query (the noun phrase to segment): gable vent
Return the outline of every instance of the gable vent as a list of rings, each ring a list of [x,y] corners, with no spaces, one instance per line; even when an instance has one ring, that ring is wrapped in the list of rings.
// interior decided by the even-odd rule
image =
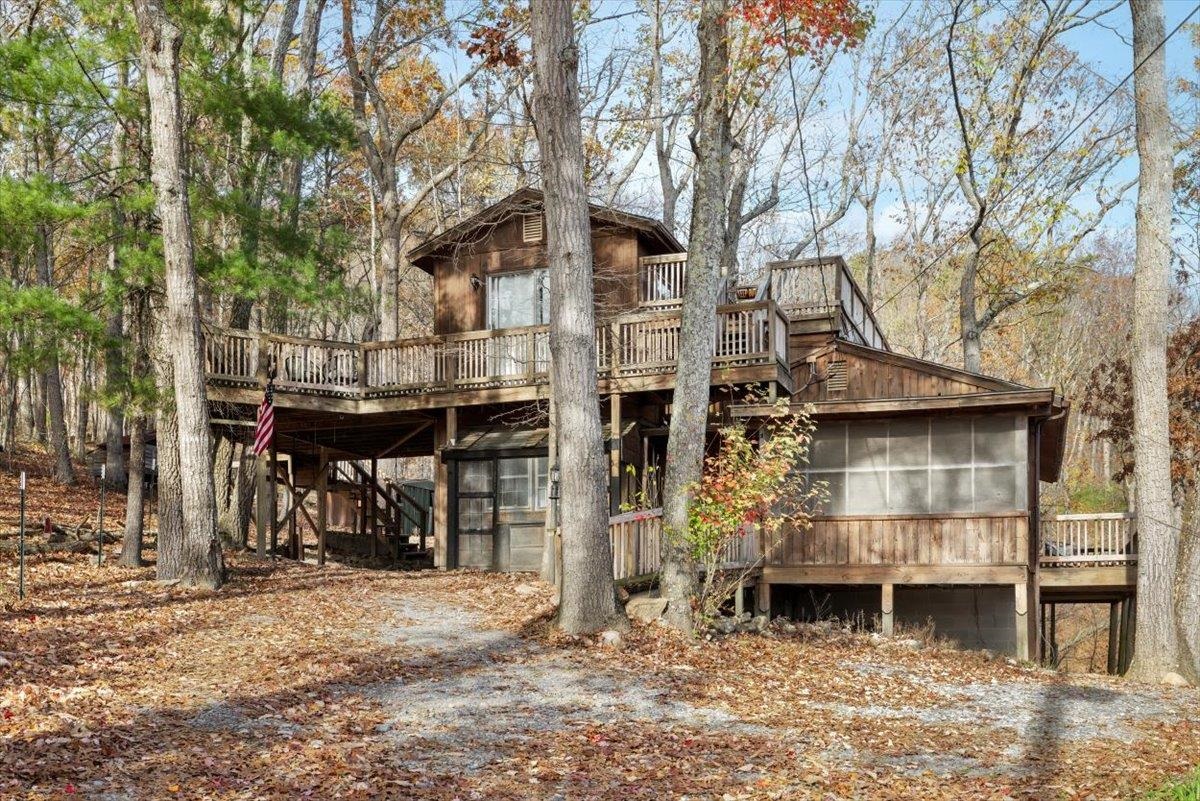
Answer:
[[[847,390],[848,384],[847,363],[843,360],[839,361],[832,361],[828,364],[827,373],[827,392],[843,392]]]
[[[523,216],[523,241],[527,243],[543,241],[543,216],[539,214]]]

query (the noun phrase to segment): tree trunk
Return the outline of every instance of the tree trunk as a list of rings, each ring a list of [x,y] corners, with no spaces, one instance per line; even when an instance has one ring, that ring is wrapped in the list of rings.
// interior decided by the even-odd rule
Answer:
[[[162,322],[164,351],[174,360],[173,378],[183,522],[182,558],[179,579],[184,586],[219,587],[223,580],[223,566],[216,526],[216,510],[213,489],[209,415],[204,384],[197,286],[185,169],[184,134],[178,71],[178,56],[183,34],[167,15],[161,0],[135,0],[134,6],[142,43],[142,59],[150,103],[152,180],[161,225],[165,260],[165,318]]]
[[[42,371],[42,383],[45,400],[49,441],[55,462],[54,479],[60,483],[73,486],[75,478],[70,452],[65,417],[65,410],[59,357],[56,352],[49,359]],[[43,286],[54,288],[51,234],[47,226],[43,226],[38,243],[38,255]]]
[[[684,538],[687,528],[690,490],[701,478],[705,447],[718,292],[721,285],[720,264],[726,227],[726,196],[731,148],[730,126],[725,77],[728,66],[727,0],[702,0],[698,31],[700,62],[698,85],[700,94],[693,145],[696,161],[686,283],[663,490],[663,519],[664,529],[661,578],[663,595],[668,599],[667,622],[687,632],[692,629],[692,603],[697,591],[697,569]]]
[[[579,52],[573,36],[572,3],[557,0],[535,0],[531,8],[532,39],[535,61],[534,119],[540,147],[543,172],[551,310],[550,347],[554,364],[552,391],[556,405],[561,494],[560,521],[562,534],[563,570],[558,626],[570,633],[593,632],[625,621],[616,604],[608,526],[607,473],[600,418],[596,363],[594,284],[591,233],[585,186],[577,68]]]
[[[1172,498],[1167,383],[1167,318],[1171,253],[1172,159],[1172,135],[1167,100],[1165,50],[1159,46],[1166,36],[1161,0],[1131,0],[1134,65],[1143,63],[1134,76],[1136,134],[1139,159],[1139,187],[1136,214],[1136,246],[1133,303],[1133,346],[1131,360],[1133,415],[1134,472],[1139,545],[1135,655],[1128,674],[1142,681],[1157,681],[1166,673],[1180,670],[1180,652],[1174,616],[1173,588],[1178,564],[1180,544],[1176,510]]]
[[[139,567],[143,565],[141,554],[143,545],[144,473],[144,460],[146,433],[146,418],[141,414],[135,414],[130,421],[130,456],[128,464],[125,531],[119,561],[120,566]]]
[[[399,201],[396,186],[382,187],[380,233],[379,318],[379,339],[387,341],[399,338],[398,309],[398,290],[403,233],[400,221]]]
[[[113,296],[121,297],[125,293],[116,291],[121,282],[119,253],[124,225],[124,215],[117,192],[123,177],[125,162],[125,142],[124,128],[119,119],[114,126],[109,163],[114,173],[109,186],[113,194],[111,217],[112,232],[108,255],[108,275]],[[105,382],[108,394],[125,395],[126,374],[121,342],[124,326],[122,300],[114,301],[106,323],[105,370]],[[118,487],[124,486],[127,480],[123,446],[123,406],[113,402],[107,409],[106,444],[106,471],[109,482]],[[122,61],[118,66],[117,90],[122,92],[127,82],[128,66]]]

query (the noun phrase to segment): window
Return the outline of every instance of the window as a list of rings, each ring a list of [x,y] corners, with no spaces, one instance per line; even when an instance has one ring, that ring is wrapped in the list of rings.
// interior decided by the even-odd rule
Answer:
[[[922,418],[858,423],[831,423],[820,426],[813,436],[808,472],[811,479],[827,483],[829,498],[819,511],[828,515],[909,514],[968,512],[991,513],[1023,510],[1026,505],[1026,421],[1020,416],[980,416],[971,418],[953,417],[941,419]]]
[[[546,268],[488,276],[488,328],[493,329],[537,325],[549,322],[548,274]]]
[[[462,533],[491,533],[493,522],[493,462],[489,460],[471,460],[458,462],[458,530]]]
[[[499,507],[503,510],[532,509],[543,509],[547,506],[548,484],[548,457],[501,458],[498,462],[498,485]]]

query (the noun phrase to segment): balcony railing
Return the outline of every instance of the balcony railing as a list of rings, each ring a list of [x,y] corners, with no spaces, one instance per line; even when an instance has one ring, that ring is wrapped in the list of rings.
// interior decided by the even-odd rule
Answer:
[[[372,397],[417,394],[433,391],[532,385],[546,382],[550,359],[548,326],[540,325],[383,342],[355,343],[310,339],[234,330],[212,329],[206,331],[204,352],[207,377],[212,383],[258,385],[273,368],[277,390],[348,397]],[[675,372],[682,319],[678,309],[619,316],[596,327],[597,369],[600,378],[621,378]],[[719,307],[713,368],[787,364],[787,320],[773,302],[763,301]]]
[[[886,339],[879,327],[869,303],[842,260],[838,258],[821,262],[814,260],[774,263],[770,269],[770,296],[789,317],[825,315],[841,310],[842,335],[853,342],[881,349],[889,349]]]
[[[1070,514],[1044,517],[1041,521],[1042,546],[1040,564],[1045,567],[1106,566],[1123,566],[1137,564],[1136,520],[1132,513]]]

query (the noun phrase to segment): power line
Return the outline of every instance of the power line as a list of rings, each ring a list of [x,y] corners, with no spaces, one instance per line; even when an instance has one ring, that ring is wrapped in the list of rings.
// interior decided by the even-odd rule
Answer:
[[[1119,82],[1074,126],[1049,149],[1030,170],[993,204],[993,209],[1000,206],[1013,196],[1038,169],[1106,103],[1131,79],[1142,66],[1200,11],[1199,5],[1181,21]],[[904,291],[919,279],[943,258],[968,235],[964,230],[931,260],[920,268],[912,278],[906,282],[884,301],[876,311],[880,311],[895,300]]]

